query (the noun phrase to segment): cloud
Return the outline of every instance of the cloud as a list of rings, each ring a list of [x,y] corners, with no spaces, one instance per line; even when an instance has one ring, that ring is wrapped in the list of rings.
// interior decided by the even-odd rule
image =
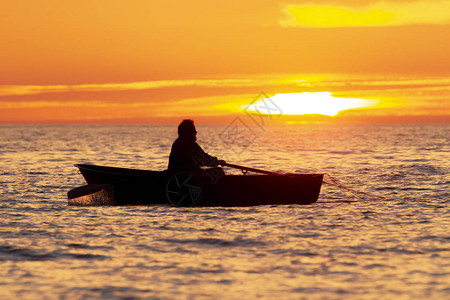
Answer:
[[[263,88],[281,86],[292,86],[304,88],[327,88],[339,86],[350,87],[360,86],[361,87],[381,86],[400,87],[414,87],[416,86],[434,88],[445,87],[450,87],[450,78],[417,79],[405,78],[388,79],[380,78],[371,78],[363,80],[359,77],[346,77],[344,81],[341,74],[338,79],[331,75],[297,75],[266,74],[262,75],[251,75],[233,78],[207,79],[173,80],[146,81],[122,83],[88,84],[70,85],[0,85],[0,97],[5,96],[17,96],[34,95],[52,93],[97,92],[106,92],[138,90],[148,90],[162,88],[193,87],[193,86],[209,88],[214,87],[239,88],[248,87]]]
[[[254,96],[253,94],[230,94],[225,96],[213,96],[207,97],[185,98],[178,100],[166,101],[132,102],[125,101],[121,102],[102,101],[100,100],[72,101],[26,100],[8,99],[0,101],[0,117],[3,112],[11,110],[53,110],[61,109],[68,111],[75,109],[83,109],[84,112],[90,114],[105,114],[105,112],[116,114],[126,115],[129,117],[137,116],[142,117],[172,117],[187,114],[199,116],[213,116],[222,115],[225,113],[232,113],[241,112],[239,107],[246,103],[250,103]],[[234,101],[229,103],[230,99]]]
[[[138,90],[143,90],[159,88],[182,87],[190,86],[211,87],[240,87],[259,86],[261,82],[254,79],[193,79],[191,80],[171,80],[149,81],[122,83],[88,84],[72,85],[0,85],[0,96],[15,95],[28,95],[48,93],[79,92],[104,91]]]
[[[428,24],[443,25],[450,24],[450,0],[432,1],[424,0],[410,2],[380,1],[368,5],[355,7],[345,6],[328,6],[311,4],[291,5],[287,5],[284,9],[284,18],[280,20],[280,25],[284,27],[362,27],[385,26],[397,26],[417,24]]]

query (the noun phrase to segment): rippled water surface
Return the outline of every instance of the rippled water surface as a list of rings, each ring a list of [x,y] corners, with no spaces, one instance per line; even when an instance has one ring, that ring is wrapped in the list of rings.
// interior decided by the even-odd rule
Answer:
[[[231,208],[179,208],[167,206],[75,207],[67,205],[67,191],[85,183],[72,164],[86,162],[103,165],[162,170],[166,167],[171,144],[176,135],[176,126],[0,126],[0,299],[66,298],[71,299],[102,298],[130,299],[137,298],[162,299],[342,299],[347,298],[448,299],[450,295],[450,216],[449,208],[450,125],[441,125],[309,126],[269,127],[254,133],[254,139],[229,141],[223,133],[227,126],[199,126],[199,142],[207,151],[232,163],[282,172],[328,172],[327,179],[335,178],[351,191],[324,183],[318,203],[313,205],[264,206]]]

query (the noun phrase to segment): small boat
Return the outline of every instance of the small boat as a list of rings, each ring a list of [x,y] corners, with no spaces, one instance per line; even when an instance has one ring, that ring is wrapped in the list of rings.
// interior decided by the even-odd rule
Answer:
[[[86,164],[75,164],[86,181],[88,185],[70,190],[68,196],[70,205],[101,205],[168,204],[179,206],[243,206],[293,204],[310,204],[317,201],[323,180],[323,174],[280,174],[262,170],[227,164],[226,166],[238,168],[243,171],[243,175],[204,176],[207,172],[200,175],[189,172],[168,173],[167,171],[157,171],[101,166]],[[247,171],[262,173],[264,175],[247,175]]]

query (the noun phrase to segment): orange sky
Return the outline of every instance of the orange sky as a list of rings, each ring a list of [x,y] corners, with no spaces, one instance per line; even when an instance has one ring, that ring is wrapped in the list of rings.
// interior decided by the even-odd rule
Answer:
[[[308,115],[282,116],[282,122],[325,121],[344,122],[450,122],[450,0],[434,1],[427,0],[411,1],[318,0],[304,1],[245,0],[233,2],[210,0],[170,1],[131,0],[62,1],[50,0],[31,1],[22,0],[3,2],[0,14],[0,123],[170,123],[186,117],[213,123],[227,122],[262,92],[267,95],[327,92],[335,98],[372,100],[371,105],[342,111],[335,117],[321,117]],[[315,99],[293,98],[296,113],[303,106]]]

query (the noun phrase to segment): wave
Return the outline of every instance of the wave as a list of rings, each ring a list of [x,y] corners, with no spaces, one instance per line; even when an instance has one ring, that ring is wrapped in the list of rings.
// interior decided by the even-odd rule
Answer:
[[[245,239],[241,237],[237,237],[233,240],[229,240],[214,238],[210,238],[188,239],[163,239],[159,241],[172,243],[185,244],[193,244],[207,246],[231,247],[250,246],[265,246],[266,243],[258,241],[251,239]]]
[[[36,250],[25,248],[18,247],[10,245],[0,245],[0,261],[49,261],[61,259],[68,259],[98,260],[102,260],[110,258],[107,256],[88,253],[74,253],[57,251],[47,252],[40,250]]]

